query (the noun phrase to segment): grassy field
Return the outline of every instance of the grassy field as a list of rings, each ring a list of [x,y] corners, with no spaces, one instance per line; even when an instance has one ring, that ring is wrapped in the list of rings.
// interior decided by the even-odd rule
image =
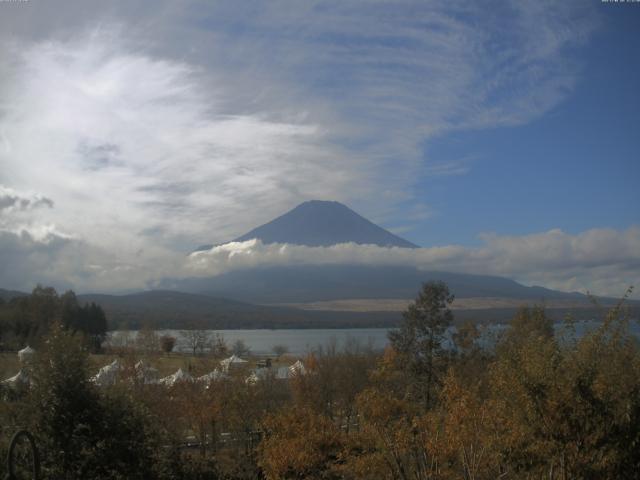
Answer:
[[[158,369],[160,377],[172,374],[180,368],[189,372],[194,376],[199,376],[210,372],[219,365],[219,361],[208,355],[196,356],[176,353],[164,354],[143,355],[138,353],[133,353],[124,355],[106,354],[94,354],[90,356],[90,370],[91,374],[97,373],[100,368],[110,363],[117,358],[125,365],[129,364],[133,365],[140,360],[144,360],[154,367]],[[8,378],[14,375],[20,370],[21,366],[16,353],[0,353],[0,381]],[[289,365],[296,360],[292,358],[284,357],[273,362],[273,366]],[[248,369],[255,367],[257,359],[249,357]]]
[[[291,307],[304,310],[319,311],[358,312],[402,312],[414,299],[344,299],[342,300],[321,301],[315,302],[278,304],[282,306]],[[468,298],[456,298],[451,306],[451,310],[478,310],[511,308],[516,309],[522,306],[536,304],[534,300],[490,297],[470,297]],[[547,308],[573,308],[578,309],[591,308],[592,304],[587,300],[550,300],[544,303]]]
[[[20,363],[18,357],[16,353],[0,353],[0,380],[3,380],[12,376],[16,374],[20,369]]]

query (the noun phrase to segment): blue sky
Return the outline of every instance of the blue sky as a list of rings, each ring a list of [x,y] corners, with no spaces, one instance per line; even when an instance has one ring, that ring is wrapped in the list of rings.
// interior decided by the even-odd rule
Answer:
[[[537,119],[524,125],[447,135],[426,147],[430,155],[446,161],[469,157],[469,174],[444,178],[427,178],[417,187],[424,192],[423,201],[433,206],[439,214],[405,235],[424,245],[452,242],[471,245],[479,242],[477,233],[488,229],[500,234],[520,235],[557,228],[573,234],[598,226],[622,229],[639,223],[640,137],[638,124],[640,108],[640,69],[637,46],[640,41],[640,9],[622,5],[603,4],[597,9],[603,24],[586,45],[575,53],[581,72],[573,91],[557,106]]]
[[[0,287],[28,289],[37,282],[85,290],[127,290],[151,287],[167,276],[211,275],[256,263],[343,262],[416,264],[422,268],[502,275],[530,284],[615,295],[640,282],[640,222],[637,215],[639,71],[637,56],[640,3],[623,3],[493,0],[488,3],[419,1],[165,1],[161,0],[111,1],[56,0],[49,2],[0,2],[0,283]],[[368,218],[424,247],[414,254],[349,246],[338,252],[315,250],[296,256],[248,245],[215,253],[208,266],[195,272],[185,257],[195,246],[226,242],[310,199],[340,200]]]

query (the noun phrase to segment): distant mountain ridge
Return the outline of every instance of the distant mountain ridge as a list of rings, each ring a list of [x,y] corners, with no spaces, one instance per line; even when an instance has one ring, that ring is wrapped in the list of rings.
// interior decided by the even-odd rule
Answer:
[[[103,308],[107,316],[110,329],[137,329],[148,326],[157,329],[167,328],[180,329],[201,328],[205,329],[308,328],[351,328],[396,327],[401,317],[399,310],[377,310],[305,309],[299,309],[294,306],[257,305],[206,295],[164,290],[152,290],[123,295],[95,294],[81,294],[77,296],[80,303],[95,302]],[[455,310],[454,314],[457,321],[504,322],[512,318],[516,310],[517,303],[512,306],[482,307],[463,307]],[[556,305],[546,310],[556,320],[560,320],[570,313],[579,318],[597,318],[603,313],[596,308],[580,306],[569,307]],[[0,289],[0,295],[9,298],[27,295],[26,293]],[[631,313],[637,317],[640,310],[640,301],[630,301]],[[532,287],[531,294],[547,293],[536,287]],[[455,278],[446,279],[456,286]],[[529,303],[523,298],[523,303]],[[347,283],[354,281],[350,278]]]
[[[259,238],[264,244],[277,243],[284,243],[317,247],[324,247],[342,243],[370,244],[385,247],[418,248],[418,246],[390,232],[368,220],[341,203],[333,201],[312,200],[303,203],[286,213],[265,224],[260,226],[233,240],[235,243]],[[213,245],[200,246],[196,251],[212,249]]]
[[[313,312],[282,306],[255,305],[211,296],[164,290],[152,290],[120,295],[93,293],[76,295],[80,304],[94,302],[103,308],[107,317],[109,329],[138,329],[144,327],[158,329],[245,329],[268,328],[347,328],[391,327],[397,324],[398,315],[392,312],[336,312],[328,315],[324,312]],[[25,292],[5,290],[0,288],[0,298],[7,302],[17,298],[27,296]]]
[[[360,298],[358,299],[393,298],[400,299],[415,298],[423,282],[434,280],[446,282],[453,294],[460,298],[478,297],[515,298],[540,302],[556,299],[586,299],[583,294],[562,292],[535,286],[529,287],[503,277],[422,270],[414,267],[396,266],[328,265],[298,265],[254,268],[232,271],[214,277],[192,278],[170,281],[162,287],[193,293],[202,293],[252,303],[282,303],[305,302]]]
[[[8,290],[0,288],[0,298],[4,301],[8,301],[12,299],[13,298],[20,297],[28,295],[27,294],[23,292],[12,290]]]
[[[136,329],[144,327],[190,329],[196,328],[213,329],[297,328],[388,327],[397,324],[397,315],[386,312],[361,313],[345,312],[329,315],[324,312],[310,312],[294,308],[278,306],[257,305],[211,296],[164,290],[152,290],[123,295],[93,294],[77,295],[80,303],[95,302],[103,308],[108,318],[110,329],[124,328],[129,329]]]

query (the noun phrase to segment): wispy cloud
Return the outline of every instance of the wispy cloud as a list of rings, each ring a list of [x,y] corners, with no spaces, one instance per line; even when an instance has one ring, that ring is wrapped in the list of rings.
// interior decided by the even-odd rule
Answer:
[[[302,195],[331,198],[357,187],[358,160],[343,162],[346,157],[339,154],[339,148],[323,142],[322,127],[313,124],[273,121],[258,114],[229,114],[216,111],[216,97],[223,94],[203,87],[200,70],[189,65],[128,53],[116,38],[101,36],[70,43],[38,44],[19,54],[23,67],[15,71],[14,88],[3,91],[4,116],[0,122],[6,143],[2,176],[16,183],[47,193],[59,205],[51,217],[91,241],[102,242],[122,233],[129,237],[148,227],[161,226],[169,242],[180,237],[184,249],[212,236],[219,240],[236,233],[240,223],[255,224],[260,215],[254,206],[268,204],[272,195],[281,204],[292,204]]]
[[[176,266],[175,258],[200,244],[223,242],[287,210],[300,201],[315,198],[345,201],[367,216],[407,228],[435,213],[416,199],[416,186],[424,176],[466,174],[469,165],[445,163],[425,155],[424,145],[452,131],[522,124],[545,114],[570,93],[579,67],[570,61],[569,52],[587,39],[597,24],[589,8],[580,2],[496,2],[489,8],[467,2],[255,2],[153,2],[116,1],[89,7],[79,2],[16,9],[12,17],[0,18],[2,71],[0,85],[0,183],[15,192],[38,192],[4,231],[34,250],[35,231],[51,228],[86,246],[86,264],[105,266],[100,286],[120,286],[119,268],[132,268],[137,282],[155,275],[157,263]],[[81,278],[51,258],[50,263],[68,283]],[[55,202],[55,209],[32,209],[39,203]]]

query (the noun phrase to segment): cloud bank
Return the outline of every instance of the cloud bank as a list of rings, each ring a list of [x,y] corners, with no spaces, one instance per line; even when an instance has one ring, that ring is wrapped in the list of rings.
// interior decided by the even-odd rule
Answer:
[[[99,249],[81,240],[63,235],[52,228],[31,232],[24,230],[16,232],[0,231],[0,262],[4,267],[0,272],[0,284],[28,291],[37,282],[85,291],[123,291],[151,288],[164,278],[217,276],[234,270],[274,266],[345,264],[386,266],[413,266],[423,270],[494,275],[509,277],[528,285],[540,285],[565,291],[593,292],[600,295],[619,296],[631,285],[640,285],[640,227],[633,227],[626,230],[594,229],[575,235],[556,230],[523,236],[482,235],[482,246],[468,247],[456,245],[416,249],[388,248],[371,245],[341,244],[329,247],[310,247],[287,244],[263,244],[258,240],[228,243],[188,255],[158,255],[155,262],[122,263],[114,253]],[[635,298],[640,298],[636,289]]]
[[[528,285],[541,285],[566,291],[594,292],[599,294],[616,296],[622,294],[628,286],[640,284],[640,226],[626,230],[594,229],[573,236],[558,230],[518,237],[487,234],[482,236],[483,246],[473,248],[454,245],[419,249],[388,248],[371,245],[341,244],[329,247],[312,247],[284,244],[263,244],[258,240],[230,243],[214,247],[210,250],[191,253],[185,270],[196,276],[213,276],[237,269],[271,266],[344,264],[388,266],[413,266],[423,270],[483,274],[504,276],[518,280]]]

